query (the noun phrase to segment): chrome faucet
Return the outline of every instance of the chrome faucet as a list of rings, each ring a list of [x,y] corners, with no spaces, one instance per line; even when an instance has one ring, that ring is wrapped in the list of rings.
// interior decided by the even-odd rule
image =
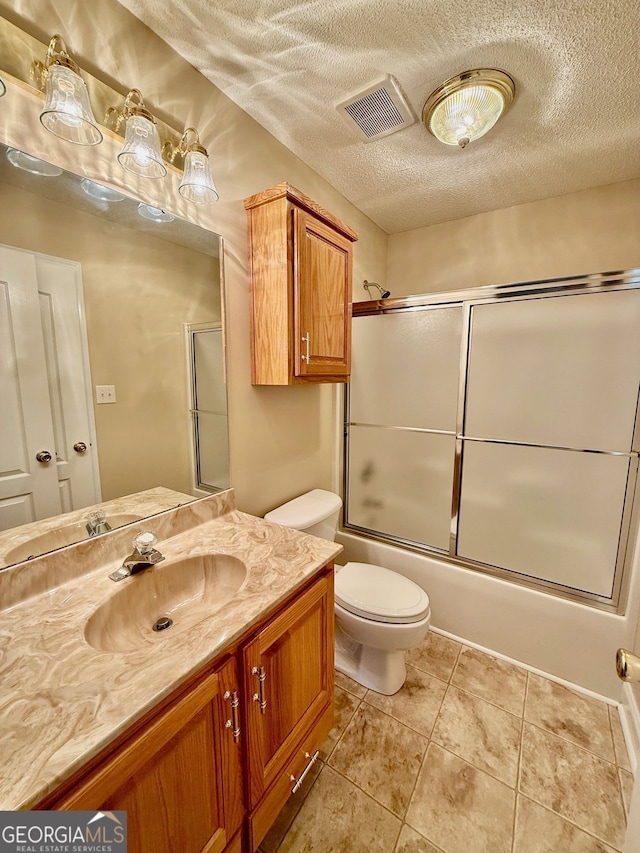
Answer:
[[[102,534],[111,530],[111,527],[106,520],[105,512],[98,510],[87,515],[86,529],[90,537]]]
[[[130,576],[149,568],[166,559],[154,546],[157,542],[157,537],[151,532],[143,532],[136,535],[133,540],[134,551],[123,561],[123,565],[108,576],[114,581],[119,581]]]

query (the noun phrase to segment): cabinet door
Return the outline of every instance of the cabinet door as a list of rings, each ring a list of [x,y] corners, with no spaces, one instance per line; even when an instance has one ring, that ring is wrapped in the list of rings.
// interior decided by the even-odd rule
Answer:
[[[128,853],[155,853],[160,850],[170,853],[216,853],[222,851],[243,818],[241,788],[239,743],[234,744],[233,725],[225,726],[231,704],[224,698],[225,690],[235,683],[235,662],[231,661],[222,670],[207,677],[183,698],[154,720],[120,750],[53,807],[60,809],[126,810],[128,814]]]
[[[278,616],[242,650],[244,673],[248,745],[247,756],[249,775],[250,806],[252,809],[295,753],[297,748],[327,710],[331,713],[333,698],[333,575],[321,578]]]
[[[294,208],[294,298],[295,374],[300,377],[329,376],[348,378],[350,372],[351,330],[352,242],[304,211]]]

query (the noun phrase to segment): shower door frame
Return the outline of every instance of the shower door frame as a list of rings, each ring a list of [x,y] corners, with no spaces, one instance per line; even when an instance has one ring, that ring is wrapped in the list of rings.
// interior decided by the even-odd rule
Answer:
[[[450,533],[448,551],[349,522],[349,453],[350,427],[366,425],[352,422],[350,415],[350,390],[347,384],[344,390],[343,469],[343,529],[379,542],[395,545],[460,566],[618,614],[624,613],[628,589],[633,548],[640,521],[640,490],[637,486],[640,461],[640,388],[637,399],[631,451],[599,451],[576,448],[557,448],[592,453],[628,457],[630,461],[619,534],[611,597],[571,587],[545,579],[532,577],[512,570],[456,555],[462,481],[463,445],[465,441],[481,440],[489,443],[512,444],[530,447],[552,447],[521,442],[474,438],[463,433],[466,407],[472,308],[476,305],[574,295],[640,289],[640,267],[628,270],[500,285],[481,286],[469,289],[366,301],[353,304],[353,318],[427,310],[437,308],[461,306],[463,314],[457,405]],[[429,433],[434,430],[415,430]]]

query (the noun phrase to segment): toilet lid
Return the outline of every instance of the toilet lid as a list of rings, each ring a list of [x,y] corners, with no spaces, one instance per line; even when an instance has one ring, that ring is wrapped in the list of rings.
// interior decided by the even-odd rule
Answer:
[[[394,623],[406,623],[417,622],[426,616],[429,610],[429,598],[422,588],[404,576],[377,565],[349,562],[335,574],[335,601],[347,611],[374,621]]]

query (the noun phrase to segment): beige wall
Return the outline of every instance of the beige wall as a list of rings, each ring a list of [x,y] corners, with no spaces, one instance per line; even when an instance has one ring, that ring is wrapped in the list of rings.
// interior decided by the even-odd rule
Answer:
[[[243,198],[286,179],[361,233],[355,248],[354,273],[356,299],[363,279],[382,280],[386,269],[386,235],[344,198],[341,194],[283,146],[114,0],[54,0],[23,0],[19,4],[0,2],[0,14],[46,42],[54,32],[62,34],[73,57],[88,71],[97,70],[123,92],[132,85],[140,89],[151,107],[160,105],[162,117],[179,128],[194,124],[210,153],[221,200],[207,216],[210,226],[224,237],[231,469],[231,478],[240,508],[258,514],[308,488],[335,486],[335,410],[339,392],[336,386],[273,388],[250,386],[247,236]],[[58,159],[67,157],[71,167],[77,154],[51,137],[48,144]],[[168,198],[164,206],[175,210],[174,200]]]
[[[115,384],[117,403],[94,406],[103,500],[107,500],[160,485],[188,494],[192,489],[188,404],[188,382],[183,323],[211,322],[220,320],[219,261],[213,258],[37,196],[7,184],[0,184],[0,243],[80,262],[82,271],[92,384]]]
[[[389,236],[387,286],[395,297],[417,293],[445,291],[491,284],[501,284],[640,267],[640,180],[633,180],[491,212]]]

